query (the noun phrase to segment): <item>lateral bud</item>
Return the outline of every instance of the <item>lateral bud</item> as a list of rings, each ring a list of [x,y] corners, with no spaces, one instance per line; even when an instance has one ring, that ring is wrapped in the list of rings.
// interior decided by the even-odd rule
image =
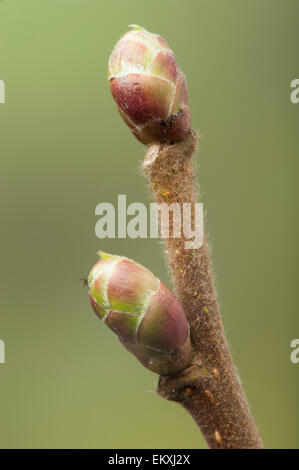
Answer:
[[[97,315],[111,330],[115,332],[123,345],[147,368],[161,375],[167,375],[174,374],[185,368],[191,360],[192,352],[189,334],[189,326],[183,310],[175,295],[158,279],[148,270],[139,264],[125,257],[107,254],[100,251],[101,258],[94,266],[89,274],[88,283],[90,301],[93,309]]]

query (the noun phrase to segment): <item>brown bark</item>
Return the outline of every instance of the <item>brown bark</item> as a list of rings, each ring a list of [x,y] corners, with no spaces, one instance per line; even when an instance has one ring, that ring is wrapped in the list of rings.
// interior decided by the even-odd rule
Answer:
[[[262,442],[257,429],[231,358],[230,352],[224,333],[211,270],[209,253],[205,238],[202,247],[195,249],[185,249],[185,238],[165,238],[165,256],[170,268],[173,283],[188,320],[194,353],[191,365],[178,375],[159,377],[158,393],[166,399],[178,402],[190,413],[200,428],[210,448],[262,448]],[[196,149],[198,138],[193,130],[183,141],[171,145],[165,144],[149,146],[144,163],[144,168],[156,203],[179,203],[181,208],[183,203],[196,203],[198,199],[192,155]],[[172,232],[172,221],[170,216],[170,235]]]

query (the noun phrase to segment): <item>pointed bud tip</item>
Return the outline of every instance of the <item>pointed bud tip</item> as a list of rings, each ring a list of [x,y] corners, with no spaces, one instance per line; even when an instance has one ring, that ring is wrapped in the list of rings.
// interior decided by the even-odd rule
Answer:
[[[101,250],[100,249],[97,253],[101,260],[102,259],[118,259],[118,258],[120,259],[121,257],[117,255],[112,255],[114,254],[107,253]]]
[[[129,28],[136,31],[148,31],[145,28],[136,24],[131,24],[130,23]]]

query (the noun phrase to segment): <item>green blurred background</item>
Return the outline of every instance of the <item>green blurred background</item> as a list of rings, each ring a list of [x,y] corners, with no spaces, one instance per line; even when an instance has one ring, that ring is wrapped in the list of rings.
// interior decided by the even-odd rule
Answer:
[[[114,45],[131,23],[137,23],[167,38],[187,76],[193,125],[201,134],[201,143],[197,158],[202,201],[208,214],[206,224],[212,240],[214,264],[223,317],[232,352],[266,447],[299,447],[298,365],[290,363],[290,341],[299,336],[297,289],[298,285],[298,120],[299,106],[290,102],[290,81],[298,77],[299,1],[295,0],[205,0],[123,1],[103,2],[99,0],[5,0],[0,3],[0,78],[6,83],[6,103],[0,105],[1,167],[0,182],[1,212],[1,276],[0,337],[6,344],[6,364],[0,364],[0,447],[169,448],[206,447],[204,441],[189,415],[176,404],[166,402],[155,394],[157,376],[146,370],[122,348],[114,334],[100,323],[91,310],[87,296],[78,279],[85,276],[96,261],[98,249],[131,257],[145,265],[169,285],[160,244],[155,240],[98,240],[94,234],[96,205],[101,202],[116,203],[118,194],[127,194],[128,204],[137,200],[148,205],[147,190],[139,169],[145,150],[132,136],[118,115],[107,85],[107,61]]]

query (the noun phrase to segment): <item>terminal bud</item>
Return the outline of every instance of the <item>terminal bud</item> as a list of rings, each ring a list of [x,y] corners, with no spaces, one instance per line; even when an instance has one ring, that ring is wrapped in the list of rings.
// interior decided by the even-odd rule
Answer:
[[[144,144],[161,143],[172,143],[183,139],[190,130],[190,115],[187,90],[186,79],[180,69],[173,53],[166,41],[157,34],[153,34],[140,27],[133,25],[133,29],[125,34],[116,45],[109,60],[108,75],[111,92],[117,104],[120,114],[135,136]]]

